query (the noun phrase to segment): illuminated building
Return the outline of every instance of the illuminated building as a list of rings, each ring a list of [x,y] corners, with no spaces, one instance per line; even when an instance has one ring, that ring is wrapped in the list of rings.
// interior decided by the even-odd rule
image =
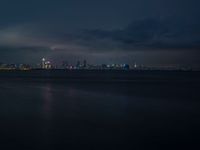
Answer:
[[[44,58],[42,58],[42,64],[41,65],[42,69],[52,69],[52,65],[51,65],[50,61],[46,61],[46,59]]]
[[[46,61],[45,64],[45,69],[51,69],[52,67],[51,63],[49,62],[51,61]]]
[[[41,64],[42,69],[45,69],[45,58],[42,58],[42,66]]]
[[[135,61],[134,67],[136,70],[137,66],[136,62]]]

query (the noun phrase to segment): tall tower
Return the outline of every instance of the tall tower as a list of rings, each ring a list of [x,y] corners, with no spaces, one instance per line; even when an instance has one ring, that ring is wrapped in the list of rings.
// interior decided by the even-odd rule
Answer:
[[[136,62],[135,61],[134,67],[136,70],[137,66]]]
[[[42,69],[45,69],[45,60],[46,62],[45,58],[42,58],[42,66],[41,64]]]

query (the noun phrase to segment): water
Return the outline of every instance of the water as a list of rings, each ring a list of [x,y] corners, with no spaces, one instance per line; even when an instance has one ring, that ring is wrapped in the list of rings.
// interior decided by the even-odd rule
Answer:
[[[0,78],[0,89],[0,149],[40,150],[89,149],[93,150],[112,149],[114,150],[119,149],[177,149],[184,148],[193,149],[199,147],[200,121],[200,86],[199,81],[191,81],[183,80],[179,82],[162,82],[155,80],[146,80],[127,82],[129,81],[97,82],[90,82],[85,79],[85,82],[53,79],[38,79],[38,80],[19,78]]]

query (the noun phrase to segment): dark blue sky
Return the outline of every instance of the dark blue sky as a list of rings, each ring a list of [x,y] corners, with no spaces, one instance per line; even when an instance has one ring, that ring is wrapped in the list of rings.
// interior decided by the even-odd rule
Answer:
[[[198,7],[200,4],[199,0],[106,0],[63,0],[59,1],[55,0],[5,0],[1,0],[0,5],[0,62],[19,62],[36,63],[43,57],[59,62],[64,60],[68,60],[74,62],[80,59],[87,59],[92,63],[130,63],[137,61],[138,63],[159,65],[178,64],[200,66],[199,53],[200,55],[200,11]]]

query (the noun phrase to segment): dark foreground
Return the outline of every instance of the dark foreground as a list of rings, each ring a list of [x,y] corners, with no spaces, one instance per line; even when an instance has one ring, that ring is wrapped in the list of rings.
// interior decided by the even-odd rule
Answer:
[[[144,72],[90,72],[49,72],[37,71],[35,72],[0,72],[0,149],[21,150],[80,150],[84,149],[89,150],[109,150],[156,149],[200,149],[199,141],[200,137],[200,72]]]

